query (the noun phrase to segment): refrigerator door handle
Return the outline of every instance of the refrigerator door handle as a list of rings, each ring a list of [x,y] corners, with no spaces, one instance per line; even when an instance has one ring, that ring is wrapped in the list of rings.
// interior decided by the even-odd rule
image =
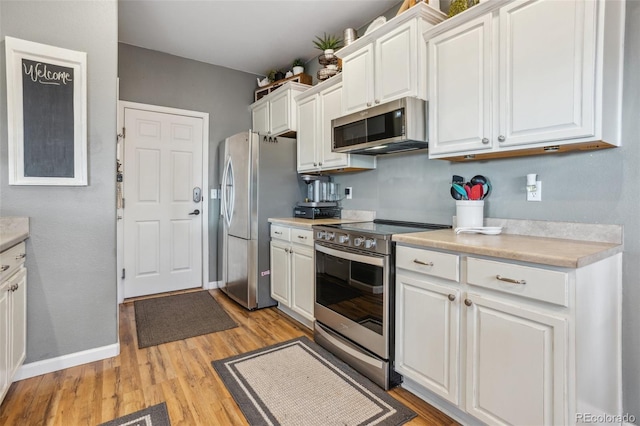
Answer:
[[[220,194],[221,202],[221,206],[220,213],[223,218],[226,218],[226,183],[227,174],[228,166],[228,162],[226,162],[224,168],[222,177],[221,182],[221,190]]]
[[[233,169],[233,165],[230,157],[224,171],[223,181],[223,199],[224,217],[228,227],[230,226],[234,211],[234,203],[235,193],[233,181],[234,177]],[[231,184],[229,184],[229,180],[231,180]]]

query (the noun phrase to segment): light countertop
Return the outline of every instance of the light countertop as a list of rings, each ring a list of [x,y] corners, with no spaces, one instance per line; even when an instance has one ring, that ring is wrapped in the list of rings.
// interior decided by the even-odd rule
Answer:
[[[623,244],[604,242],[594,242],[534,236],[507,234],[494,235],[472,234],[457,234],[451,229],[393,235],[393,240],[399,243],[428,248],[432,248],[507,259],[561,267],[575,268],[584,266],[623,251]]]
[[[29,237],[29,217],[0,217],[0,251],[3,251],[23,241]]]

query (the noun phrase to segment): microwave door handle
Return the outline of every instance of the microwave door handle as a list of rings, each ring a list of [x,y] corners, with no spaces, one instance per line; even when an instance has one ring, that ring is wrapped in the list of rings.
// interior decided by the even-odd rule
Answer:
[[[362,255],[350,252],[337,250],[327,247],[315,243],[315,250],[335,257],[358,262],[367,264],[375,266],[384,267],[384,259],[379,257],[367,256]]]

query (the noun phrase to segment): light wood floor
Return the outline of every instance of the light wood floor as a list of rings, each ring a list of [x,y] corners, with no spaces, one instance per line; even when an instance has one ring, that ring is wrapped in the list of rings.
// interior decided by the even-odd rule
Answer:
[[[233,329],[138,350],[133,303],[126,303],[120,306],[120,334],[121,354],[116,357],[20,381],[13,384],[0,408],[0,425],[95,425],[165,401],[172,425],[247,425],[243,415],[212,367],[211,361],[249,351],[304,335],[312,339],[310,331],[274,308],[249,312],[237,305],[216,289],[211,294],[240,326]],[[405,390],[397,388],[390,391],[391,395],[419,414],[409,425],[453,425],[457,423]]]

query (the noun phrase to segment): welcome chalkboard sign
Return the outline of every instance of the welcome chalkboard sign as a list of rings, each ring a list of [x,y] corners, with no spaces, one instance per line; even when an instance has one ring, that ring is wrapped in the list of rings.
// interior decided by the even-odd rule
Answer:
[[[9,183],[13,185],[87,185],[86,112],[86,53],[6,37],[9,149]]]

